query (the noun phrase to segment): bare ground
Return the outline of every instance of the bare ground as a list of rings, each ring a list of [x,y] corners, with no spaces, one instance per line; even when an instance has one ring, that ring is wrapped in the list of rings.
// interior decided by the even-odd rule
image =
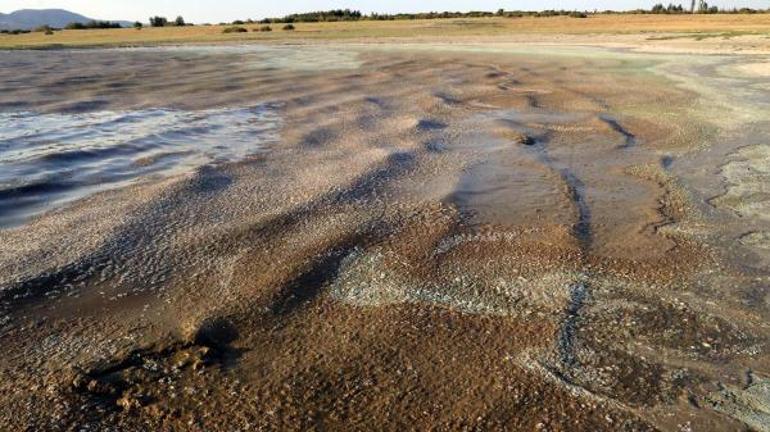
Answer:
[[[735,199],[766,205],[742,191],[763,186],[733,173],[741,166],[699,155],[709,147],[745,159],[764,151],[740,150],[743,129],[765,127],[748,115],[738,125],[702,115],[718,96],[699,92],[692,82],[712,63],[672,61],[603,50],[503,54],[479,49],[310,47],[309,59],[349,50],[356,61],[315,72],[244,52],[196,54],[192,51],[96,51],[11,54],[18,67],[34,65],[36,73],[23,77],[0,71],[2,107],[48,111],[166,106],[193,109],[267,101],[281,106],[281,140],[250,160],[94,196],[0,234],[1,340],[0,425],[8,430],[425,429],[592,430],[767,430],[763,377],[767,375],[767,255],[764,218],[737,220]],[[762,114],[762,100],[734,102]],[[733,146],[717,146],[729,131]],[[735,247],[735,240],[747,236],[755,241]],[[704,180],[692,164],[711,174]]]

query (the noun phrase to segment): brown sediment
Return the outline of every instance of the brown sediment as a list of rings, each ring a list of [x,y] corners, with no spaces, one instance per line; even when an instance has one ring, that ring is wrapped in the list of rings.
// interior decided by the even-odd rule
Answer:
[[[734,389],[747,369],[766,373],[764,307],[744,300],[763,297],[763,274],[746,274],[711,237],[694,235],[695,227],[711,223],[692,203],[685,180],[670,169],[687,140],[706,139],[675,122],[691,108],[695,95],[649,73],[625,73],[617,58],[544,57],[435,50],[350,50],[357,60],[322,72],[245,60],[242,53],[139,52],[11,53],[41,67],[0,100],[26,100],[24,108],[48,111],[85,108],[84,101],[104,100],[99,110],[163,105],[191,109],[270,102],[280,107],[281,137],[258,156],[238,163],[206,167],[188,175],[97,194],[0,234],[0,304],[3,347],[0,422],[5,428],[53,429],[80,426],[123,429],[399,429],[621,430],[736,429],[745,418],[707,407],[721,381]],[[662,100],[677,118],[655,114]],[[17,79],[0,72],[0,82]],[[74,68],[69,56],[83,56]]]

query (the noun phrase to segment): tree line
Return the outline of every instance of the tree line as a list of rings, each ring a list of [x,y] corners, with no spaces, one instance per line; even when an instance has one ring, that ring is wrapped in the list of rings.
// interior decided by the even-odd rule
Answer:
[[[99,29],[122,28],[121,24],[117,22],[105,21],[97,20],[93,20],[85,23],[80,22],[76,22],[70,23],[65,26],[65,29],[73,30],[94,29]]]
[[[187,23],[182,16],[178,16],[175,20],[170,22],[166,17],[158,16],[154,16],[149,19],[150,26],[155,27],[177,26],[179,27],[183,26],[192,25],[191,23]]]
[[[65,26],[65,29],[72,30],[101,29],[122,28],[121,24],[117,22],[94,20],[85,23],[77,22],[71,23]],[[174,21],[169,21],[167,18],[159,16],[154,16],[149,18],[150,26],[155,27],[178,26],[182,26],[193,25],[186,22],[182,16],[178,16]],[[133,24],[133,28],[141,29],[144,25],[138,21]]]
[[[705,14],[728,13],[739,13],[743,14],[762,13],[766,13],[767,11],[758,10],[747,8],[736,9],[738,8],[720,10],[717,6],[709,6],[705,0],[698,0],[697,7],[696,6],[696,0],[691,0],[691,6],[686,10],[681,4],[677,5],[674,5],[670,3],[666,6],[661,3],[655,4],[649,12],[653,14],[674,14],[697,13]]]
[[[358,10],[340,9],[293,14],[282,17],[268,18],[257,20],[236,20],[231,24],[259,23],[263,24],[280,23],[327,22],[370,20],[405,20],[428,19],[457,18],[502,17],[516,18],[521,17],[540,17],[567,16],[583,18],[591,14],[656,14],[701,13],[731,13],[741,14],[770,13],[770,8],[766,10],[746,8],[720,9],[715,6],[710,6],[703,0],[693,0],[690,9],[685,9],[681,4],[677,5],[670,4],[666,6],[660,3],[655,5],[650,10],[640,9],[625,11],[606,10],[602,11],[551,10],[535,11],[508,11],[501,9],[495,12],[487,11],[454,12],[450,11],[438,12],[383,14],[378,13],[364,14]]]

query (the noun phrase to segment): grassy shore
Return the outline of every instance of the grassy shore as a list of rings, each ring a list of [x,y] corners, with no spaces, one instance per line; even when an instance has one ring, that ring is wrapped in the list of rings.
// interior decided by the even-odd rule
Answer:
[[[455,37],[500,36],[519,34],[616,34],[650,33],[652,37],[681,33],[683,37],[729,37],[749,34],[770,36],[770,14],[752,15],[598,15],[583,19],[566,17],[550,17],[450,19],[396,21],[370,21],[327,23],[296,23],[296,31],[283,31],[280,24],[273,25],[271,33],[255,31],[261,26],[254,24],[245,26],[250,32],[223,34],[223,26],[201,26],[131,29],[71,30],[57,31],[52,36],[39,32],[17,35],[0,35],[0,48],[10,49],[103,46],[120,46],[238,41],[286,42],[308,40],[344,40],[413,37],[438,38],[449,36]]]

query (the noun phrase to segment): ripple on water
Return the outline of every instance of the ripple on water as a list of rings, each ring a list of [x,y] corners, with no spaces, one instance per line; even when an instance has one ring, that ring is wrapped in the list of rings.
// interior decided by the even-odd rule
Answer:
[[[64,113],[42,114],[31,112],[0,112],[0,229],[19,225],[32,216],[95,192],[118,187],[150,177],[171,175],[191,171],[203,165],[240,160],[263,149],[265,144],[277,139],[279,117],[275,108],[269,104],[248,107],[226,108],[192,111],[157,108],[127,111],[105,111],[85,113]]]

